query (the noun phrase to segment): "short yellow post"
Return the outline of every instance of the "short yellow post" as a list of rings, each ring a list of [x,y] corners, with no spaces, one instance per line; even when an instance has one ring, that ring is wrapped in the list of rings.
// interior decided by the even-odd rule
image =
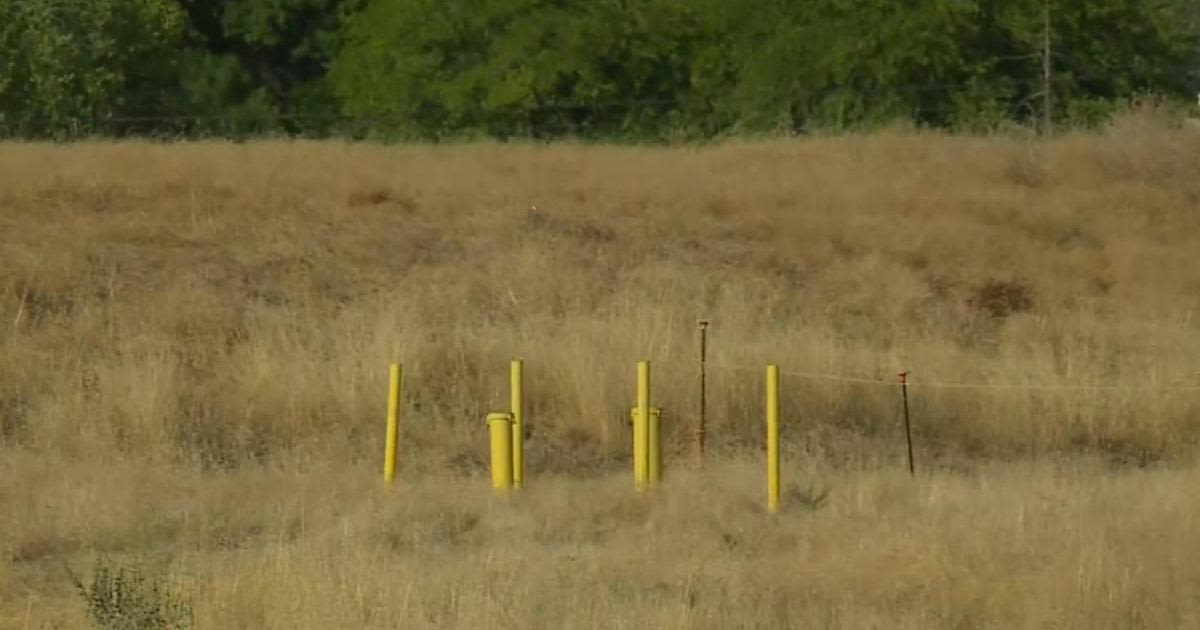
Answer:
[[[650,362],[643,360],[638,363],[637,400],[637,408],[638,412],[634,417],[633,435],[634,440],[633,449],[635,484],[636,489],[640,492],[645,490],[647,484],[649,463],[648,453],[649,439],[650,376]]]
[[[662,480],[662,461],[661,438],[661,410],[657,408],[651,408],[649,417],[648,436],[648,468],[649,484],[652,488]]]
[[[392,362],[389,371],[389,386],[387,412],[384,471],[384,480],[389,483],[394,480],[396,463],[396,454],[398,434],[399,405],[401,382],[401,365]]]
[[[511,361],[510,372],[510,392],[512,423],[512,463],[514,488],[520,489],[523,485],[523,426],[522,379],[523,365],[520,359]]]
[[[507,412],[488,413],[487,420],[490,438],[492,487],[497,494],[505,494],[511,489],[513,480],[512,453],[512,414]]]
[[[780,494],[779,413],[779,371],[777,365],[768,365],[766,373],[767,384],[766,393],[767,437],[767,449],[768,509],[771,513],[775,513],[779,510]]]

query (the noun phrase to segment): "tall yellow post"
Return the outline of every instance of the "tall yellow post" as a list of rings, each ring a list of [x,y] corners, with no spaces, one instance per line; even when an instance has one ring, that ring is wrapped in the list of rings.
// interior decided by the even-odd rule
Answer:
[[[771,513],[775,513],[779,510],[780,494],[779,428],[779,371],[777,365],[768,365],[766,373],[767,384],[766,393],[767,427],[767,451],[768,509]]]
[[[399,364],[391,363],[389,371],[389,384],[385,447],[384,480],[389,483],[393,481],[395,474],[397,441],[398,437],[399,404],[401,383],[401,368]]]
[[[637,399],[637,408],[638,412],[634,417],[633,433],[634,437],[633,451],[635,483],[636,488],[639,492],[645,490],[648,478],[649,413],[650,393],[650,362],[642,360],[638,364]]]
[[[510,395],[512,419],[512,456],[513,482],[514,488],[520,489],[523,485],[523,426],[522,379],[523,365],[520,359],[511,361],[510,372]]]
[[[661,423],[661,410],[657,408],[651,408],[650,412],[648,430],[648,468],[649,486],[654,487],[662,479]]]
[[[512,414],[507,412],[494,412],[487,415],[490,438],[492,487],[495,492],[502,495],[507,493],[512,486],[513,477],[512,454]]]

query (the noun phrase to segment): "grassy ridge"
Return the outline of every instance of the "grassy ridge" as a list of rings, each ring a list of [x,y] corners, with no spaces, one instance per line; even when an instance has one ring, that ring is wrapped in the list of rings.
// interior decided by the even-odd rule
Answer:
[[[679,149],[500,145],[402,147],[296,142],[153,144],[0,144],[0,627],[84,627],[87,619],[61,566],[83,568],[97,555],[170,564],[170,584],[189,604],[199,627],[395,627],[479,627],[493,617],[509,627],[962,626],[1198,627],[1197,574],[1188,563],[1200,394],[1183,388],[1200,383],[1200,266],[1200,134],[1134,115],[1102,133],[1039,141],[909,132]],[[896,387],[784,375],[786,512],[779,527],[760,515],[761,366],[771,360],[794,372],[890,380],[911,369],[920,480],[904,480]],[[510,509],[486,500],[484,412],[505,406],[509,358],[526,361],[529,493]],[[654,361],[656,403],[665,409],[669,493],[653,505],[633,500],[625,464],[635,361]],[[391,496],[377,491],[387,361],[406,365],[400,487]],[[703,475],[683,464],[695,418],[695,318],[711,319],[709,409],[713,467]],[[931,388],[937,382],[1003,384],[1007,387]]]
[[[1196,385],[1200,340],[1197,331],[1200,171],[1196,135],[1132,118],[1103,136],[1073,136],[1047,143],[903,133],[680,150],[499,146],[400,149],[308,143],[8,145],[0,149],[3,287],[0,291],[0,423],[5,443],[55,452],[75,451],[222,465],[302,457],[375,457],[387,360],[400,359],[409,377],[405,448],[461,462],[480,461],[477,425],[485,411],[503,405],[506,360],[519,355],[528,362],[531,420],[546,466],[571,467],[552,453],[600,461],[623,452],[634,360],[654,360],[658,400],[671,416],[672,443],[682,448],[695,417],[695,318],[713,320],[713,363],[754,371],[713,370],[714,440],[725,447],[759,443],[761,364],[776,360],[787,370],[887,379],[908,368],[916,381],[1155,387]],[[944,453],[1007,455],[1083,449],[1146,462],[1185,453],[1200,417],[1195,392],[919,388],[914,401],[922,439]],[[785,389],[785,407],[804,420],[807,442],[828,448],[890,431],[895,419],[895,389],[792,378]]]

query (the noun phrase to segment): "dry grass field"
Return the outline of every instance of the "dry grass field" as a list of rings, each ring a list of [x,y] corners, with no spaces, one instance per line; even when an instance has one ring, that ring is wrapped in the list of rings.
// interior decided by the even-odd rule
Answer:
[[[1055,138],[963,137],[912,131],[676,148],[504,145],[395,147],[327,142],[0,144],[0,628],[89,628],[101,617],[72,586],[126,566],[146,573],[145,599],[119,604],[136,612],[179,601],[194,628],[1200,628],[1200,263],[1200,134],[1141,113],[1100,132]],[[487,485],[485,412],[506,406],[508,360],[526,362],[528,488],[512,501],[493,499]],[[664,409],[667,483],[647,498],[632,492],[626,420],[634,397],[634,364],[645,357],[654,363],[654,403]],[[762,365],[782,367],[785,497],[777,518],[762,510]],[[380,480],[387,363],[404,363],[400,480],[389,489]],[[697,396],[697,318],[710,319],[709,458],[701,470],[691,453]],[[907,478],[896,373],[909,369],[918,475]],[[136,628],[174,627],[149,618]]]

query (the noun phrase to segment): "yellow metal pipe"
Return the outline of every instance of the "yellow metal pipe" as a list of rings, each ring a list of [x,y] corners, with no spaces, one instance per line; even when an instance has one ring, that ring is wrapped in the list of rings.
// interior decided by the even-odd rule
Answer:
[[[394,481],[396,462],[396,454],[398,435],[399,405],[401,382],[401,368],[399,364],[391,363],[389,371],[389,384],[385,447],[384,478],[387,483]]]
[[[634,425],[633,429],[634,439],[633,450],[635,485],[638,491],[643,491],[647,484],[649,463],[648,459],[650,388],[650,362],[642,360],[638,364],[637,399],[638,414],[634,416]]]
[[[766,393],[767,427],[767,470],[768,510],[772,513],[778,512],[780,499],[780,464],[779,441],[779,371],[777,365],[768,365],[766,373],[767,384]]]
[[[661,423],[661,410],[657,408],[651,408],[649,417],[648,436],[648,468],[649,484],[652,488],[662,479]]]
[[[510,368],[510,392],[512,423],[511,431],[512,435],[512,470],[514,488],[520,489],[523,485],[523,418],[522,387],[523,365],[521,360],[512,360]]]
[[[650,486],[655,485],[662,477],[661,417],[661,409],[654,407],[650,407],[650,419],[647,430],[647,459],[648,463],[647,470],[647,481]],[[630,427],[640,426],[638,420],[640,412],[636,406],[630,409]]]
[[[513,478],[512,455],[512,414],[507,412],[494,412],[487,415],[490,439],[492,487],[497,494],[506,494],[512,486]]]

